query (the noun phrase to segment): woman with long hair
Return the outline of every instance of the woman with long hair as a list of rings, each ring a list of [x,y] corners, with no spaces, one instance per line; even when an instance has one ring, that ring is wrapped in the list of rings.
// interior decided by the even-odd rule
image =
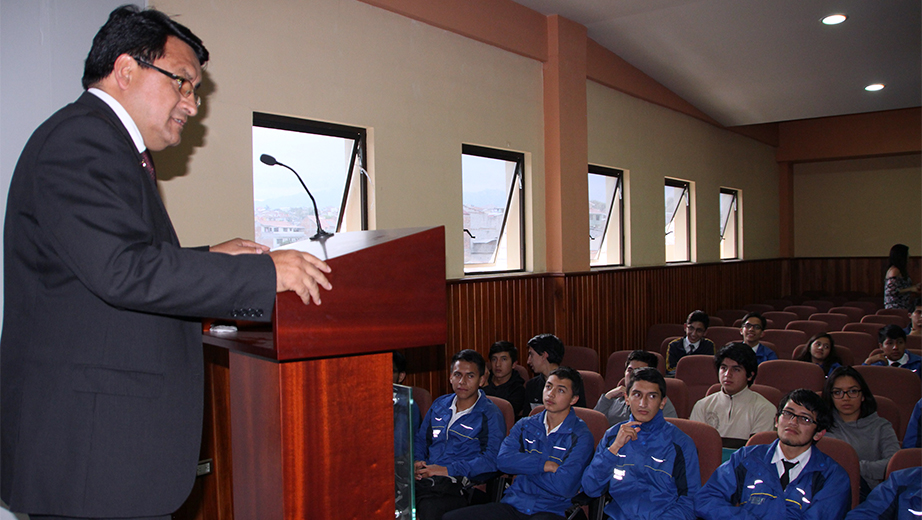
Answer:
[[[891,423],[877,414],[877,403],[867,384],[859,372],[849,366],[843,366],[834,370],[827,378],[823,393],[823,399],[833,411],[834,425],[826,435],[848,442],[857,452],[860,462],[861,488],[861,500],[884,479],[887,465],[891,457],[899,450],[900,446]]]
[[[827,333],[823,332],[815,335],[809,339],[803,352],[796,360],[811,362],[821,367],[824,374],[828,376],[834,369],[843,366],[836,352],[833,338]]]
[[[900,308],[912,312],[915,299],[922,293],[922,283],[913,285],[912,280],[908,272],[908,264],[909,250],[907,245],[897,244],[891,248],[889,256],[889,267],[885,276],[884,293],[884,306],[888,309]]]

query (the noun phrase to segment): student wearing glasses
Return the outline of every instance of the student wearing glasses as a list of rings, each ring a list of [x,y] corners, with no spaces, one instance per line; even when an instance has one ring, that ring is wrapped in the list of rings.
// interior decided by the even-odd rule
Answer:
[[[775,421],[778,439],[770,444],[743,447],[717,469],[695,497],[695,513],[704,520],[722,520],[738,518],[780,519],[784,518],[841,519],[848,509],[851,499],[850,481],[846,472],[838,463],[813,446],[826,434],[833,421],[831,412],[823,400],[813,391],[806,389],[797,389],[783,397]]]
[[[751,348],[755,354],[759,364],[765,361],[778,359],[777,354],[772,350],[759,342],[767,326],[766,319],[760,314],[752,311],[743,317],[740,331],[742,336],[743,342]]]
[[[828,377],[823,393],[823,399],[833,412],[834,424],[828,436],[846,441],[855,449],[860,461],[861,487],[861,500],[865,498],[871,490],[884,480],[887,466],[890,459],[900,448],[896,434],[890,422],[878,415],[876,401],[867,384],[859,372],[849,366],[836,368]]]

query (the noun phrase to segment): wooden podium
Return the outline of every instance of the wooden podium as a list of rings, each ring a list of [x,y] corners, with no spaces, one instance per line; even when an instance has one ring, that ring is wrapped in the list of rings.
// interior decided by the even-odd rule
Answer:
[[[322,306],[305,306],[293,292],[278,294],[273,313],[272,330],[240,330],[227,336],[205,332],[204,344],[229,349],[229,409],[233,467],[233,517],[237,520],[359,518],[394,518],[394,457],[391,350],[442,344],[446,342],[446,311],[444,227],[341,233],[322,242],[302,242],[294,246],[327,261],[331,268],[332,291],[322,293]]]

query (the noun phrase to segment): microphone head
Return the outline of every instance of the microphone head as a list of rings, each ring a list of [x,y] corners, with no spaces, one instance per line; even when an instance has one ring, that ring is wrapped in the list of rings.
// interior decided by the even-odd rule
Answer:
[[[262,154],[260,157],[260,161],[265,164],[270,166],[274,165],[278,164],[277,163],[276,159],[272,156],[267,154]]]

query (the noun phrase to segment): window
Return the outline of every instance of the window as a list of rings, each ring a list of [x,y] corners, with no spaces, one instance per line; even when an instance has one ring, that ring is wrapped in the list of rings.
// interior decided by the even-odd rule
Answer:
[[[739,213],[738,209],[739,201],[739,194],[738,190],[726,188],[720,188],[719,200],[720,212],[720,259],[736,259],[740,258],[739,249]]]
[[[691,227],[690,202],[690,182],[666,178],[665,183],[665,240],[666,262],[680,262],[691,261],[691,248],[690,231]]]
[[[306,239],[317,232],[313,204],[296,176],[284,167],[270,166],[261,162],[260,158],[264,153],[295,170],[316,200],[322,229],[329,232],[364,230],[368,228],[367,202],[366,135],[365,129],[267,114],[253,113],[253,173],[255,237],[257,242],[273,248]]]
[[[590,240],[590,266],[624,265],[623,241],[623,171],[599,166],[590,165],[588,169]]]
[[[469,145],[462,145],[462,184],[464,263],[465,273],[476,273],[524,270],[524,210],[523,203],[524,177],[524,154]]]

